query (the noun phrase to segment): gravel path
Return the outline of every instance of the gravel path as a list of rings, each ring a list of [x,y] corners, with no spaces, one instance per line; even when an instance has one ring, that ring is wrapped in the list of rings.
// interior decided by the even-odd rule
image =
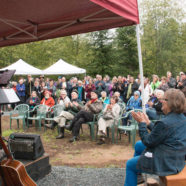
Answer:
[[[38,186],[122,186],[124,183],[125,169],[121,168],[78,168],[59,166],[55,166],[57,167],[52,167],[52,172],[48,175],[42,179],[37,182]]]

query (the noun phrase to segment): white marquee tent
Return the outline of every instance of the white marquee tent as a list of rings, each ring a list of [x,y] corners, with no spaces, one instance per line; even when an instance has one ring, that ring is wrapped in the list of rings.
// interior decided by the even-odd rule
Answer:
[[[48,69],[43,70],[43,74],[48,75],[64,75],[77,74],[81,74],[86,73],[86,70],[72,65],[70,64],[69,64],[61,59],[59,60],[54,64],[47,68]]]
[[[40,75],[42,74],[42,70],[39,69],[34,67],[31,65],[27,63],[21,59],[19,59],[19,60],[11,65],[6,67],[0,70],[7,70],[5,69],[12,70],[16,70],[15,75],[29,75],[27,74],[36,75]]]

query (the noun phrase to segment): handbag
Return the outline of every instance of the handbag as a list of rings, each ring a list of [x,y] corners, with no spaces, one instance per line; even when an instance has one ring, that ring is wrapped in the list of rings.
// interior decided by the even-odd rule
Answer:
[[[113,119],[113,117],[111,113],[112,112],[107,112],[103,115],[103,119],[107,120],[112,119]]]

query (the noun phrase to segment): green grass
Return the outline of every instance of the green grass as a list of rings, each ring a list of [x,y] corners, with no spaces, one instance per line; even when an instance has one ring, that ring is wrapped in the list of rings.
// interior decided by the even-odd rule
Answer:
[[[14,130],[9,129],[2,132],[2,134],[3,137],[8,137],[11,135],[9,134],[16,133],[23,133],[24,132],[23,129],[18,129],[16,130],[12,129]]]

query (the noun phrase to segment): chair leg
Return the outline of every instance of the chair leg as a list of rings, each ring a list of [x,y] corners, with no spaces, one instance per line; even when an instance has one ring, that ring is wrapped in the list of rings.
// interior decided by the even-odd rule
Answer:
[[[13,129],[11,127],[12,121],[11,117],[10,119],[10,129]]]
[[[109,127],[107,127],[107,138],[109,138]]]
[[[23,126],[24,131],[25,129],[25,119],[22,120]]]
[[[39,130],[41,130],[41,120],[39,120],[38,123]]]
[[[115,132],[115,127],[113,126],[111,127],[112,135],[112,142],[114,145],[115,138],[115,134],[114,136]]]
[[[94,122],[91,126],[91,134],[92,140],[95,140],[94,129]]]
[[[135,141],[136,137],[136,132],[134,130],[132,133],[132,146],[134,149],[135,143],[136,139]]]
[[[17,126],[19,129],[19,119],[17,119]]]

